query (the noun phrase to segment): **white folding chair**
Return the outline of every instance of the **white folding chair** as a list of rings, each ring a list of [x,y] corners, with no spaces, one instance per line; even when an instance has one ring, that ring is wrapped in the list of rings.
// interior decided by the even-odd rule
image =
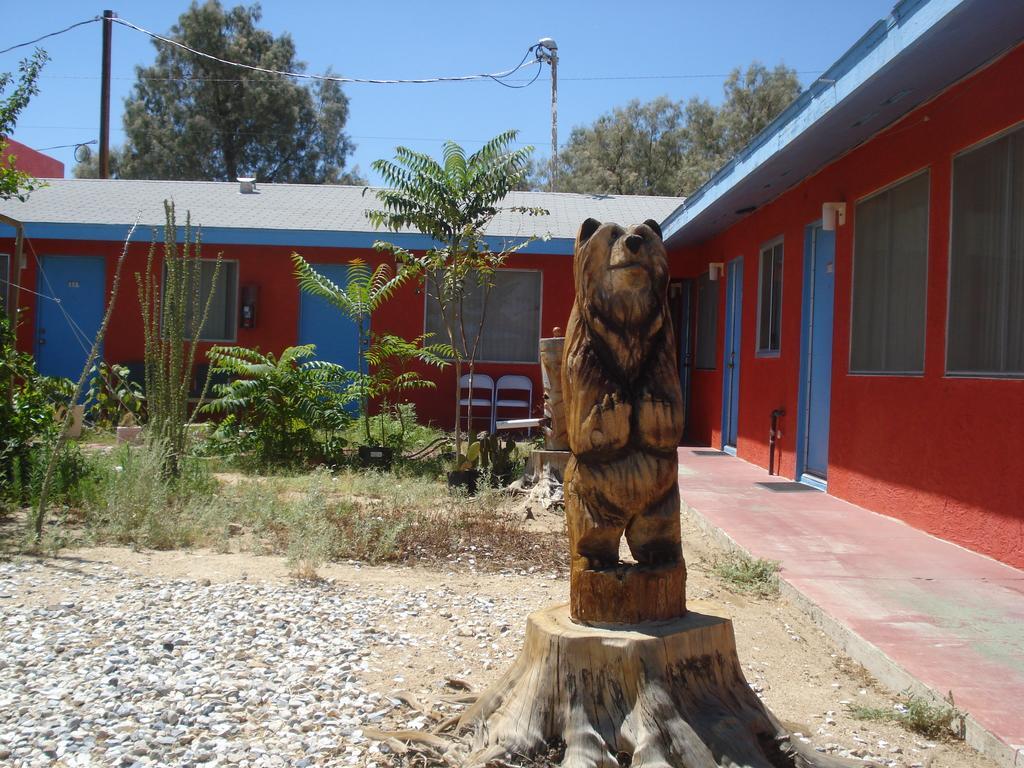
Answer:
[[[532,410],[532,400],[533,382],[530,377],[523,375],[514,375],[510,374],[501,376],[498,380],[495,389],[495,420],[499,409],[520,409],[524,412],[515,415],[527,418],[531,416]],[[529,434],[533,430],[527,430]]]
[[[466,428],[469,429],[470,416],[475,409],[485,409],[487,429],[489,433],[494,433],[494,405],[495,383],[492,377],[486,374],[474,373],[473,375],[467,374],[462,375],[459,382],[460,390],[460,415],[465,407],[466,411]],[[470,384],[472,380],[472,396],[470,396]],[[457,426],[462,424],[457,416]]]

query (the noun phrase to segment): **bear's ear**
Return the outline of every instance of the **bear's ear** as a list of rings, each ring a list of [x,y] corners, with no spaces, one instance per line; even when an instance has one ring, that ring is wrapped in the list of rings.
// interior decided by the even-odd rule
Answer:
[[[648,219],[643,223],[655,232],[659,239],[663,239],[662,231],[658,222],[652,219]]]
[[[577,248],[585,242],[600,228],[601,224],[600,222],[592,218],[587,218],[581,225],[578,231],[576,242],[576,246]]]

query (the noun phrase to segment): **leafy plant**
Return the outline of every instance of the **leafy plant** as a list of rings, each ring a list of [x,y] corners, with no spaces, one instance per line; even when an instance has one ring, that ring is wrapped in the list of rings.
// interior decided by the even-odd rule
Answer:
[[[527,246],[535,238],[527,238],[494,252],[483,234],[488,223],[502,210],[528,215],[546,215],[544,209],[513,206],[503,209],[500,202],[523,182],[533,147],[510,149],[518,134],[515,130],[499,134],[470,156],[457,142],[445,142],[442,162],[404,147],[397,147],[395,161],[377,160],[371,166],[386,182],[389,188],[375,192],[383,208],[366,212],[373,225],[397,232],[410,227],[439,243],[421,253],[413,253],[393,243],[381,241],[373,245],[378,252],[390,253],[424,288],[428,301],[436,301],[452,352],[455,369],[456,456],[462,452],[459,386],[465,360],[469,374],[473,373],[494,274],[513,253]],[[482,308],[475,329],[461,310],[466,296],[474,289],[482,292]]]
[[[19,76],[17,84],[9,95],[0,96],[0,155],[7,149],[7,143],[3,138],[13,134],[18,115],[27,107],[32,96],[38,93],[38,80],[40,72],[50,57],[45,51],[37,48],[31,57],[23,60],[19,64]],[[16,168],[13,155],[0,156],[0,199],[5,200],[15,198],[23,202],[27,199],[29,193],[39,187],[39,182]],[[0,94],[4,93],[13,80],[11,73],[0,73]]]
[[[388,445],[387,415],[397,411],[402,428],[399,443],[403,441],[405,424],[397,407],[396,398],[405,393],[419,389],[436,388],[436,383],[409,369],[411,362],[417,362],[441,368],[449,364],[445,358],[452,355],[452,348],[446,344],[424,344],[429,334],[422,335],[411,341],[389,334],[375,335],[364,356],[368,370],[357,375],[354,379],[356,388],[367,398],[363,409],[371,398],[378,401],[379,445]],[[363,410],[367,428],[367,441],[371,440],[369,428],[370,419]]]
[[[496,487],[506,485],[511,481],[515,467],[517,452],[517,446],[514,440],[510,437],[503,438],[496,434],[481,434],[478,439],[481,448],[480,455],[480,466],[490,477],[491,481]]]
[[[345,408],[350,396],[345,384],[351,376],[341,365],[313,359],[315,345],[304,345],[286,348],[279,357],[240,346],[215,346],[210,349],[211,373],[231,377],[229,383],[213,385],[216,397],[201,408],[204,413],[231,415],[219,432],[229,432],[242,451],[253,451],[259,466],[290,465],[297,462],[330,460],[343,443],[339,434],[352,420]]]
[[[478,440],[473,442],[467,443],[465,452],[457,452],[455,462],[455,471],[466,471],[474,469],[479,465],[481,454],[481,444]]]
[[[293,253],[292,258],[297,279],[301,290],[327,300],[357,325],[357,367],[355,384],[360,394],[360,405],[367,444],[371,439],[369,405],[370,399],[375,396],[371,389],[377,383],[370,377],[369,368],[373,364],[368,358],[372,345],[370,326],[372,315],[390,297],[406,279],[409,273],[403,269],[393,274],[390,265],[383,263],[372,269],[361,259],[354,259],[349,262],[345,286],[341,287],[319,272],[297,253]],[[400,345],[393,343],[391,353],[379,349],[374,353],[377,358],[396,356],[400,350]],[[386,337],[400,341],[398,337]]]
[[[773,597],[779,594],[778,579],[779,562],[756,558],[734,550],[728,554],[716,557],[711,564],[712,573],[741,591],[764,597]]]
[[[131,381],[129,369],[121,365],[102,362],[92,366],[87,398],[89,405],[89,417],[95,427],[108,430],[124,424],[128,419],[135,423],[140,422],[143,408],[144,397],[140,383]]]
[[[155,237],[149,249],[144,276],[136,273],[144,336],[145,394],[147,402],[149,439],[163,443],[167,464],[163,471],[170,476],[178,476],[187,445],[189,419],[188,400],[192,382],[196,349],[211,306],[222,261],[218,255],[207,297],[201,297],[201,239],[197,231],[194,238],[189,214],[187,212],[183,243],[178,249],[174,203],[165,200],[165,219],[163,253],[163,280],[159,279]]]
[[[946,703],[933,704],[921,697],[904,691],[897,703],[891,708],[884,708],[850,705],[848,708],[852,716],[858,719],[880,722],[894,722],[929,739],[946,740],[953,738],[964,739],[964,734],[966,713],[959,710],[954,703],[952,692],[948,694]]]

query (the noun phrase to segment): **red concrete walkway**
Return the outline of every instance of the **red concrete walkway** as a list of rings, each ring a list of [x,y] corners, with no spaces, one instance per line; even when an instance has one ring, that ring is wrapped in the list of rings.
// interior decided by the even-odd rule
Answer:
[[[921,691],[922,685],[942,696],[951,690],[958,708],[968,713],[968,741],[1004,766],[1024,767],[1024,572],[936,538],[897,521],[786,480],[736,458],[708,449],[684,448],[680,450],[680,484],[684,507],[696,520],[754,556],[780,561],[784,593],[798,602],[851,654],[891,688]]]

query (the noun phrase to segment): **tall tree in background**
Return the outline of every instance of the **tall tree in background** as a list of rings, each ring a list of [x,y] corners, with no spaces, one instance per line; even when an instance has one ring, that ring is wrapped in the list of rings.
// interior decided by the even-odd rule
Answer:
[[[591,126],[574,128],[564,149],[559,153],[558,191],[611,194],[689,195],[730,159],[800,94],[801,88],[795,71],[779,64],[772,71],[756,61],[744,71],[735,68],[724,84],[724,102],[717,108],[703,99],[692,99],[685,103],[661,97],[645,104],[635,100],[600,117]],[[535,188],[545,188],[546,178],[539,174],[532,180]]]
[[[0,199],[9,199],[15,197],[24,201],[35,186],[34,180],[26,173],[16,169],[14,156],[6,154],[7,143],[5,139],[13,132],[18,116],[38,90],[37,82],[40,71],[49,57],[43,49],[36,49],[32,56],[19,62],[19,80],[9,95],[5,93],[14,80],[12,73],[0,73]]]
[[[356,171],[345,173],[345,161],[355,147],[343,131],[348,115],[348,100],[337,81],[316,81],[310,88],[283,76],[264,74],[207,59],[166,43],[154,41],[158,56],[153,67],[136,67],[137,83],[125,103],[124,124],[126,143],[111,155],[111,172],[119,178],[146,179],[229,180],[248,175],[267,182],[334,183],[363,183]],[[262,12],[258,4],[225,10],[217,0],[209,0],[203,5],[193,2],[167,36],[190,47],[222,59],[280,71],[304,72],[305,64],[297,60],[293,39],[286,33],[277,37],[257,27]],[[75,167],[77,177],[96,177],[98,164],[93,160]]]

